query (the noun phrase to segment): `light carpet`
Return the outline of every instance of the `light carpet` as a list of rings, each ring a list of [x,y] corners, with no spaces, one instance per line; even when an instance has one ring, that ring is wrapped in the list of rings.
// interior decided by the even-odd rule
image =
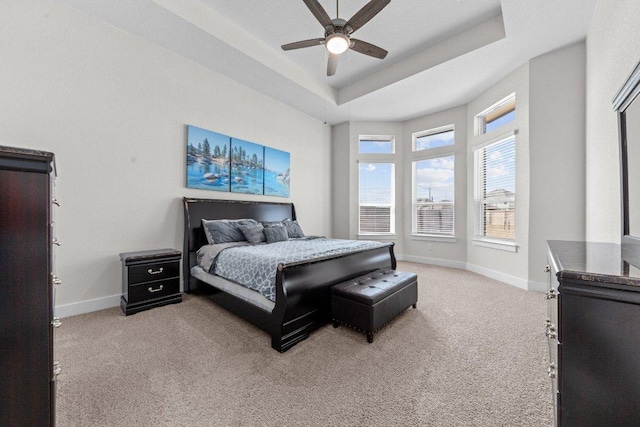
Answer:
[[[549,426],[553,425],[551,385],[546,375],[548,357],[544,329],[546,308],[542,293],[525,291],[467,271],[411,263],[399,262],[398,269],[418,273],[419,293],[417,309],[409,309],[376,334],[374,342],[368,345],[365,335],[344,327],[334,329],[330,324],[312,333],[309,338],[282,354],[270,348],[270,336],[201,296],[185,295],[183,303],[160,307],[125,317],[118,307],[64,319],[63,326],[55,331],[55,354],[63,369],[58,381],[57,402],[58,426],[488,426]]]

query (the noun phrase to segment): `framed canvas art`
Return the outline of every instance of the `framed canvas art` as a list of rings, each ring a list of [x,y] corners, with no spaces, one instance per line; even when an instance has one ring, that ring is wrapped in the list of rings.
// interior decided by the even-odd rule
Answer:
[[[230,184],[231,192],[262,195],[264,191],[264,146],[235,138],[231,138],[231,169]]]
[[[188,125],[187,134],[187,187],[217,191],[230,192],[230,153],[231,155],[230,142],[231,138],[228,136],[193,126]]]
[[[270,196],[289,197],[290,193],[290,153],[265,146],[264,163],[264,194]]]

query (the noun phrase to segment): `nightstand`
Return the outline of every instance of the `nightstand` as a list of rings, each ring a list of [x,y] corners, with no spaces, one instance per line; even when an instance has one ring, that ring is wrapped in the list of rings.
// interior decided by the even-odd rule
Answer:
[[[136,313],[151,308],[168,304],[182,302],[182,296],[180,292],[180,266],[181,252],[173,249],[154,250],[123,253],[120,254],[123,269],[121,307],[122,311],[127,315]]]

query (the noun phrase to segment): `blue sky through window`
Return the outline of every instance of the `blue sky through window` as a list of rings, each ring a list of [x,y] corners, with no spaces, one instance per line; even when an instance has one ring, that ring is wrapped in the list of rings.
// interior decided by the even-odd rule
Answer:
[[[363,139],[359,141],[359,153],[366,154],[393,154],[394,150],[393,144],[393,140],[371,140]]]
[[[423,160],[414,162],[414,182],[415,187],[414,192],[415,198],[424,201],[430,200],[435,202],[450,201],[454,201],[454,155],[449,156]]]
[[[394,163],[359,163],[359,184],[360,192],[359,196],[360,204],[374,204],[389,205],[393,203]]]
[[[454,129],[450,130],[433,134],[425,135],[417,137],[415,141],[415,151],[417,151],[441,147],[445,146],[454,145]]]

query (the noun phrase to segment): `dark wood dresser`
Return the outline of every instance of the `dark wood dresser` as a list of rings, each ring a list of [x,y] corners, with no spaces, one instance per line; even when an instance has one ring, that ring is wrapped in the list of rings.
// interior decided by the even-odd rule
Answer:
[[[564,427],[640,426],[640,270],[624,261],[621,255],[621,246],[616,244],[562,241],[548,241],[549,287],[546,297],[548,301],[548,317],[546,325],[550,356],[548,375],[552,379],[555,407],[556,425]]]
[[[122,253],[120,255],[123,269],[121,309],[127,315],[158,306],[182,302],[182,297],[180,290],[180,268],[181,252],[173,249],[154,250]]]
[[[53,284],[60,282],[54,273],[54,244],[59,244],[55,236],[54,219],[53,215],[55,167],[53,153],[6,147],[0,147],[0,282],[0,407],[0,426],[55,426],[55,382],[60,367],[53,361],[53,328],[61,323],[53,318],[54,294]]]

